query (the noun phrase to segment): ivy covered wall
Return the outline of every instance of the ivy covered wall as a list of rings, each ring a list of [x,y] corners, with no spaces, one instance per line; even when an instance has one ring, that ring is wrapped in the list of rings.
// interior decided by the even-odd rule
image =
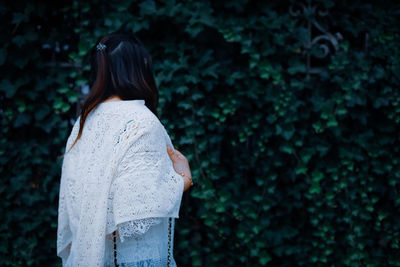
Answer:
[[[184,197],[175,234],[175,258],[179,266],[400,266],[400,34],[400,5],[394,1],[332,1],[328,0],[280,1],[193,1],[155,0],[139,1],[56,1],[51,3],[15,0],[0,2],[0,83],[1,117],[0,164],[1,175],[0,192],[0,266],[61,266],[56,254],[57,214],[61,156],[79,104],[88,92],[88,50],[100,36],[121,28],[131,29],[143,40],[153,58],[155,75],[160,92],[160,119],[170,134],[173,143],[189,158],[195,185]]]

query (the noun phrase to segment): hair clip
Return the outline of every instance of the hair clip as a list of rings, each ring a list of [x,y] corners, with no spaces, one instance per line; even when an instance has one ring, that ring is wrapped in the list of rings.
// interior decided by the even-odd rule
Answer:
[[[99,43],[96,47],[98,51],[100,51],[106,48],[106,45],[105,45],[101,43]]]

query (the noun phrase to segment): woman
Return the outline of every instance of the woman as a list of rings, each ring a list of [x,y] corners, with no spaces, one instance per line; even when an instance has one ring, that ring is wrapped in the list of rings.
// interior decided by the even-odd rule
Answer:
[[[158,92],[152,72],[152,59],[136,35],[123,32],[115,32],[100,38],[92,49],[91,74],[90,81],[91,91],[81,107],[79,115],[67,140],[62,167],[59,201],[57,255],[62,258],[63,266],[130,266],[176,266],[172,251],[173,247],[174,219],[178,218],[182,195],[192,184],[190,168],[187,160],[178,150],[174,149],[169,136],[157,116]]]

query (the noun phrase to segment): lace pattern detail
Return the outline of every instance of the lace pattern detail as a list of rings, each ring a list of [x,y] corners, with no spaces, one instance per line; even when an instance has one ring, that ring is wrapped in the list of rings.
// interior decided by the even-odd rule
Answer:
[[[136,237],[145,234],[149,229],[152,226],[160,223],[162,221],[158,218],[144,218],[146,219],[142,219],[131,221],[125,222],[118,225],[118,231],[121,242],[124,242],[125,238],[130,237]]]
[[[116,174],[112,184],[110,198],[112,204],[114,224],[119,224],[123,222],[151,217],[160,217],[167,212],[166,217],[173,217],[178,216],[178,211],[179,207],[177,204],[181,200],[181,195],[176,193],[180,191],[183,184],[183,179],[174,174],[172,162],[169,158],[166,148],[166,141],[160,124],[152,123],[147,125],[145,129],[138,129],[136,124],[129,122],[126,130],[122,136],[125,141],[123,144],[127,146],[121,159],[117,166]]]

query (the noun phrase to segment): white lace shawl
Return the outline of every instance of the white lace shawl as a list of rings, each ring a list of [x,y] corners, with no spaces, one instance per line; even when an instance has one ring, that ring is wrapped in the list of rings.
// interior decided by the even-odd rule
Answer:
[[[66,154],[63,160],[60,187],[58,218],[57,255],[62,258],[63,266],[68,262],[72,262],[74,267],[79,266],[103,266],[106,235],[111,234],[114,230],[119,229],[121,241],[127,236],[145,233],[154,224],[158,223],[157,217],[168,217],[179,218],[179,211],[183,190],[183,179],[174,170],[166,149],[167,144],[173,147],[170,139],[165,129],[158,119],[144,104],[144,100],[104,102],[88,115],[85,124],[82,135],[70,152]],[[79,116],[67,141],[65,152],[69,149],[78,133],[80,118]],[[68,259],[69,255],[73,255],[72,259]]]

